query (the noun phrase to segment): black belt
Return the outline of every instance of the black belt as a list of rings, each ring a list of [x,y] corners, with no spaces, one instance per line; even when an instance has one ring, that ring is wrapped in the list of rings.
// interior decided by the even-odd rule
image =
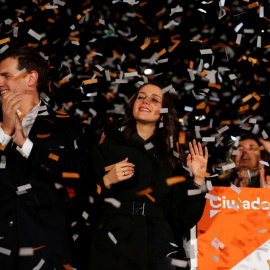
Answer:
[[[118,208],[113,207],[108,211],[112,213],[122,214],[126,214],[143,216],[147,216],[160,218],[165,219],[165,214],[163,208],[160,207],[153,204],[148,203],[136,202],[121,202],[121,206]]]

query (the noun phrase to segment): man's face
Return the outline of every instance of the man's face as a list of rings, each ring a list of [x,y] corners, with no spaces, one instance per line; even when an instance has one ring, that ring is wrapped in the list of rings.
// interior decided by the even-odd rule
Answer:
[[[4,96],[6,92],[10,91],[11,92],[16,93],[21,92],[19,93],[24,94],[24,91],[23,91],[26,87],[27,79],[27,75],[23,77],[20,76],[19,75],[17,79],[15,75],[19,73],[21,71],[19,70],[18,69],[18,60],[13,58],[5,58],[0,64],[0,88],[1,96]]]
[[[235,158],[235,164],[237,169],[242,170],[257,170],[259,165],[259,161],[261,158],[260,151],[258,150],[253,150],[260,146],[259,145],[255,140],[251,139],[245,139],[247,140],[240,141],[239,144],[238,150],[240,150],[240,152]]]

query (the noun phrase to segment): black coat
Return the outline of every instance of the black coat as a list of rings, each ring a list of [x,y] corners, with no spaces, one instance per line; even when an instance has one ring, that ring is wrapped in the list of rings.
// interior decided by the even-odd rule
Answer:
[[[171,186],[166,185],[166,179],[173,176],[173,172],[159,151],[157,136],[155,135],[145,141],[135,132],[130,140],[125,141],[117,126],[111,124],[105,129],[106,137],[103,143],[96,146],[93,151],[93,160],[98,184],[101,188],[100,199],[112,197],[121,202],[121,208],[116,208],[109,203],[105,203],[92,245],[90,257],[90,270],[104,269],[148,269],[173,269],[170,265],[170,259],[165,257],[169,253],[175,251],[173,232],[180,235],[197,223],[203,212],[205,202],[204,195],[187,196],[187,189],[198,189],[191,180],[184,183]],[[133,177],[114,185],[109,189],[104,186],[103,177],[106,173],[104,168],[123,160],[128,156],[128,161],[135,164],[135,173]],[[145,203],[145,216],[132,214],[133,208],[133,202]],[[150,193],[155,202],[151,201],[147,196],[141,196],[136,193],[150,187],[154,192]],[[144,145],[151,142],[154,147],[146,151]]]
[[[12,252],[7,255],[0,251],[0,268],[7,270],[26,270],[35,268],[42,260],[46,261],[40,269],[45,270],[63,269],[63,264],[72,264],[66,227],[65,210],[66,189],[55,185],[57,183],[63,186],[75,187],[81,184],[86,167],[85,150],[82,139],[82,129],[78,121],[66,115],[57,113],[48,110],[49,115],[38,115],[29,134],[29,138],[33,143],[33,148],[27,160],[16,149],[16,144],[11,141],[4,150],[0,150],[0,160],[6,160],[6,168],[0,168],[0,247]],[[18,256],[20,249],[25,247],[35,249],[33,256]],[[29,184],[32,186],[23,194],[17,194],[18,187]],[[79,173],[80,178],[62,177],[63,172]]]

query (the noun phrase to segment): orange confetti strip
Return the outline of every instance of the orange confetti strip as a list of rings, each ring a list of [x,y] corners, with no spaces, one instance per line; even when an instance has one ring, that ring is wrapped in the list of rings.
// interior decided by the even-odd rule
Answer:
[[[146,43],[145,43],[140,47],[142,51],[143,50],[146,49],[150,44],[151,43],[151,39],[149,38]]]
[[[210,87],[214,87],[218,89],[221,89],[221,85],[210,83],[208,83],[209,88]]]
[[[60,80],[58,83],[59,86],[61,86],[61,85],[66,83],[69,82],[69,78],[65,78],[67,79]]]
[[[218,232],[216,229],[212,234],[211,237],[213,240],[215,238]]]
[[[265,149],[263,145],[261,146],[255,147],[251,150],[254,151],[260,151]]]
[[[182,182],[186,181],[186,178],[183,176],[177,176],[169,178],[166,179],[166,183],[168,186],[176,184]]]
[[[147,188],[143,190],[136,193],[136,195],[142,196],[140,195],[146,195],[147,193],[151,193],[152,191],[152,189],[151,188]]]
[[[83,82],[85,85],[95,83],[99,82],[98,81],[97,79],[91,79],[87,80],[83,81]]]
[[[260,105],[260,103],[258,102],[252,106],[252,110],[255,111]]]
[[[82,12],[85,14],[91,11],[93,9],[87,9]]]
[[[166,9],[164,9],[162,10],[157,13],[156,12],[156,16],[157,16],[162,13],[166,12]]]
[[[68,39],[72,41],[78,41],[81,40],[77,37],[69,36]]]
[[[73,269],[70,264],[65,264],[67,265],[63,265],[65,269],[66,270],[73,270]]]
[[[207,75],[207,72],[205,70],[201,72],[200,75],[203,77]]]
[[[77,20],[79,20],[83,17],[81,16],[83,15],[79,14],[76,16]]]
[[[45,245],[42,246],[34,248],[33,247],[33,251],[38,250],[45,247]]]
[[[57,118],[69,118],[71,116],[69,115],[56,115]]]
[[[251,99],[252,98],[252,94],[250,94],[248,95],[243,98],[242,99],[242,100],[244,103]]]
[[[269,266],[269,270],[270,268],[270,260],[268,258],[267,262]]]
[[[179,144],[185,144],[186,136],[186,135],[185,131],[180,131],[179,134],[178,140]]]
[[[51,153],[50,152],[49,158],[54,160],[57,161],[59,160],[59,156],[55,155]]]
[[[49,18],[46,20],[50,23],[55,23],[55,20],[51,19],[53,18]]]
[[[252,95],[258,102],[261,98],[256,92],[253,92]]]
[[[208,173],[200,169],[197,169],[197,172],[206,177],[209,177],[210,175],[210,173]]]
[[[260,208],[264,208],[269,207],[269,203],[264,203],[256,205],[256,207]]]
[[[264,46],[264,48],[270,48],[270,45],[266,45],[268,46]]]
[[[240,111],[244,111],[249,109],[249,105],[244,105],[246,106],[241,106],[240,109]]]
[[[234,200],[235,201],[239,208],[239,209],[243,209],[243,203],[238,199],[240,198],[235,197]]]
[[[256,2],[248,5],[249,9],[254,8],[260,5],[258,4],[260,3]]]
[[[19,113],[18,115],[19,119],[23,119],[26,115],[25,113]]]
[[[208,105],[207,105],[205,109],[207,115],[209,113],[210,109]]]
[[[193,69],[194,62],[192,61],[190,61],[190,63],[189,67],[192,71]]]
[[[97,193],[100,194],[101,194],[101,186],[97,184]]]
[[[29,16],[25,18],[26,23],[27,22],[33,19],[33,17],[31,16]]]
[[[150,195],[151,194],[146,193],[145,196],[147,196],[151,201],[155,203],[155,198]]]
[[[14,77],[13,78],[14,81],[18,81],[20,79],[25,77],[28,73],[26,72],[23,73],[18,76]]]
[[[78,173],[66,172],[62,172],[62,178],[80,178],[80,175]]]
[[[176,41],[174,45],[170,48],[169,52],[171,52],[179,45],[180,41],[178,41],[180,40]]]
[[[202,102],[195,107],[198,109],[204,109],[206,107],[206,103],[204,101]]]
[[[106,137],[105,133],[103,132],[100,139],[99,144],[102,144],[104,141]]]
[[[47,40],[43,40],[42,43],[42,45],[46,45],[47,44]]]
[[[110,171],[113,167],[114,165],[115,167],[115,164],[111,164],[113,165],[110,165],[104,168],[106,172]]]
[[[48,3],[43,6],[41,8],[42,11],[46,10],[46,6],[49,6],[51,4],[49,3]]]
[[[35,137],[40,138],[46,138],[50,137],[51,134],[47,134],[41,135],[42,134],[37,134],[37,136]]]
[[[56,113],[63,115],[67,115],[67,113],[63,111],[56,111]]]
[[[231,120],[224,120],[219,123],[222,125],[230,125],[231,124]]]
[[[0,45],[4,44],[5,43],[10,42],[10,38],[8,38],[10,37],[6,38],[0,40]]]
[[[139,6],[142,7],[148,4],[148,1],[145,1],[141,3],[140,2]]]
[[[4,147],[1,143],[0,146],[0,150],[3,151],[5,150],[5,145]]]
[[[157,54],[159,55],[160,56],[161,56],[166,53],[166,49],[165,48]]]

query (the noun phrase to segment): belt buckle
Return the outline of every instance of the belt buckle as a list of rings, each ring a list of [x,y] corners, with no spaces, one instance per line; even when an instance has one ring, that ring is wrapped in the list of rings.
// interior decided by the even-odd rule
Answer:
[[[135,215],[140,215],[145,216],[145,203],[139,202],[133,202],[133,210],[132,214]]]

